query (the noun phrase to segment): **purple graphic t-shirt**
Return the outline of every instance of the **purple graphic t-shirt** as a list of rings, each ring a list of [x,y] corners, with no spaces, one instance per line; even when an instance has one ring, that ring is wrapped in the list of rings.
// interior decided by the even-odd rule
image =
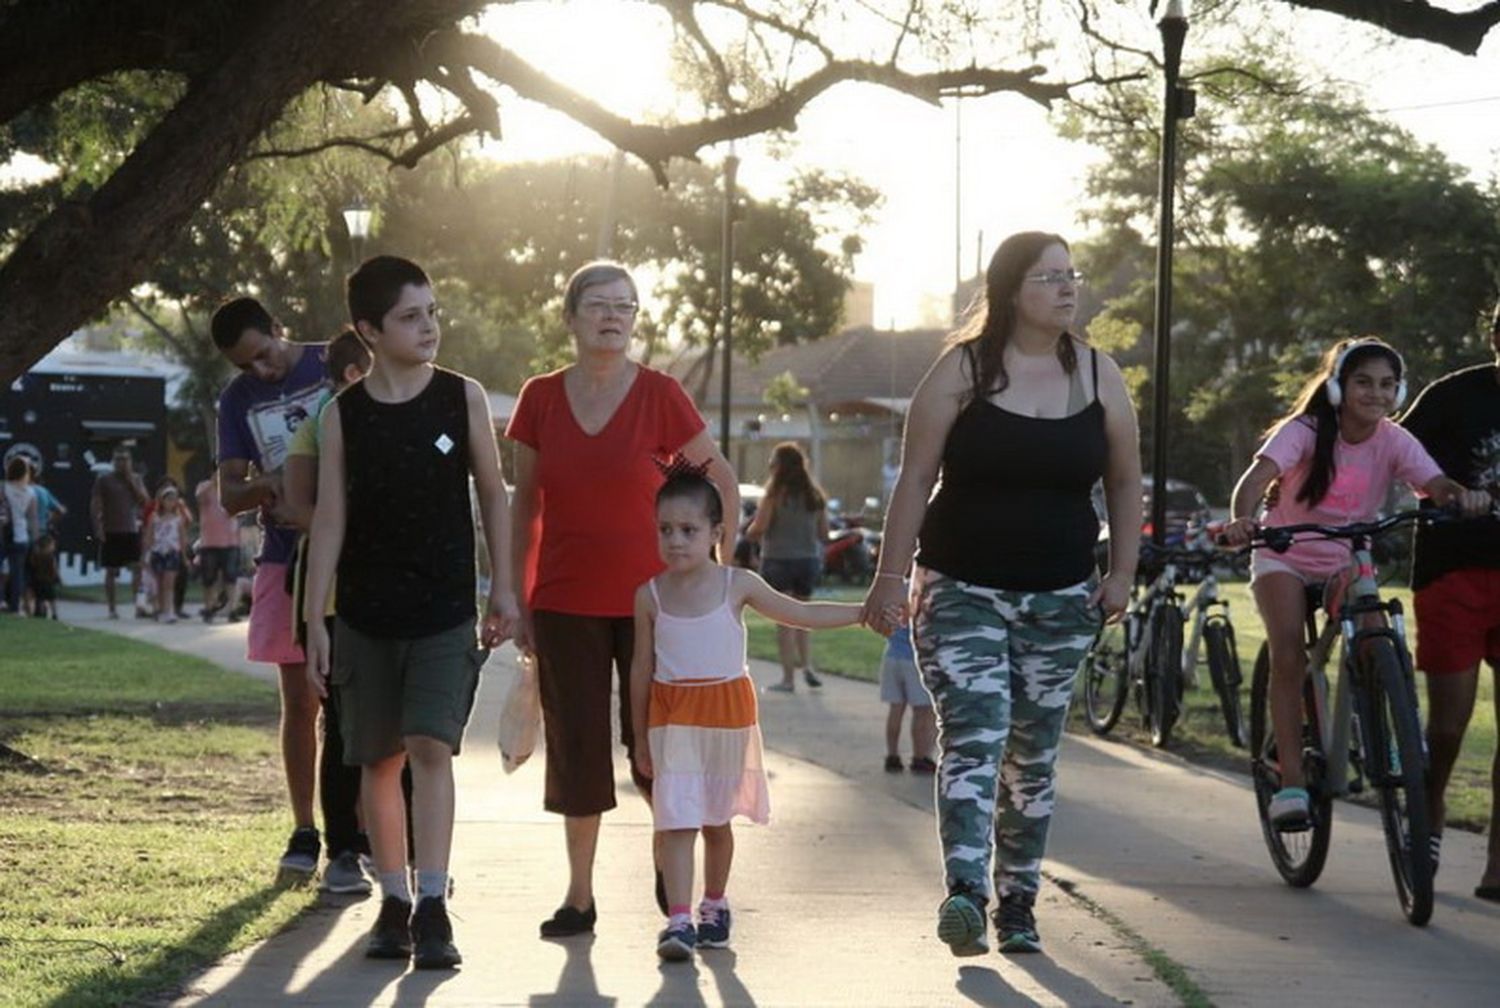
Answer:
[[[294,433],[303,422],[316,422],[317,403],[331,386],[325,371],[326,344],[302,344],[305,351],[281,383],[265,383],[246,373],[237,374],[220,393],[218,408],[218,455],[220,463],[230,459],[245,459],[267,474],[282,469]],[[272,524],[263,511],[259,517],[264,534],[260,561],[287,564],[293,553],[298,531],[293,527]]]

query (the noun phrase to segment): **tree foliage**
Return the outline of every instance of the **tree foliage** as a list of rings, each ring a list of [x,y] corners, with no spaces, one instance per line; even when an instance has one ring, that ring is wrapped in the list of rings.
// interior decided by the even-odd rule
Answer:
[[[1050,68],[1037,62],[1042,53],[1057,57],[1059,38],[1098,40],[1090,18],[1105,4],[1081,0],[1076,11],[1039,3],[1003,4],[961,0],[932,4],[909,0],[616,0],[643,19],[669,18],[679,81],[697,91],[668,116],[639,122],[609,109],[608,96],[581,94],[521,57],[508,42],[503,21],[495,34],[478,32],[479,16],[528,6],[492,0],[320,0],[315,5],[283,0],[180,2],[172,0],[13,0],[0,7],[0,164],[16,152],[33,152],[32,124],[82,106],[97,114],[98,127],[131,139],[115,163],[58,153],[65,176],[20,193],[0,193],[0,304],[0,380],[7,380],[143,279],[233,168],[258,154],[285,156],[343,146],[407,168],[461,136],[501,133],[502,101],[525,100],[555,108],[639,159],[663,182],[671,163],[733,138],[792,129],[806,104],[843,81],[878,85],[934,102],[943,95],[1012,92],[1046,104],[1068,96],[1078,84],[1106,81],[1087,57]],[[1500,1],[1460,11],[1406,0],[1284,0],[1288,5],[1332,12],[1406,36],[1472,53],[1500,17]],[[374,128],[331,122],[316,137],[300,141],[273,133],[299,98],[323,86],[371,99],[388,94],[403,114]],[[163,99],[142,115],[91,95],[90,88],[119,74],[143,74]],[[1136,67],[1117,77],[1149,70],[1150,55],[1136,51]]]
[[[1171,442],[1173,474],[1193,477],[1223,495],[1234,472],[1247,461],[1263,428],[1280,413],[1330,343],[1345,336],[1371,334],[1388,339],[1406,355],[1414,387],[1485,352],[1478,325],[1495,298],[1500,256],[1500,191],[1468,179],[1463,168],[1355,103],[1298,81],[1288,65],[1264,53],[1249,73],[1222,74],[1200,80],[1199,114],[1181,124],[1181,189],[1174,282],[1172,388],[1190,390],[1174,397]],[[1089,178],[1092,218],[1104,232],[1085,252],[1092,272],[1121,278],[1098,326],[1122,343],[1127,361],[1143,364],[1152,341],[1154,279],[1142,269],[1153,260],[1158,110],[1149,89],[1121,88],[1107,110],[1075,115],[1068,129],[1107,151]],[[1119,335],[1140,332],[1133,344]]]

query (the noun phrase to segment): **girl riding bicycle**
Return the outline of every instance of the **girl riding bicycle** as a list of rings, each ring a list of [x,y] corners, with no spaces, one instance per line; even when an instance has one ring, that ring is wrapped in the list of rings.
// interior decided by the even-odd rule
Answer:
[[[1224,538],[1231,546],[1247,546],[1258,524],[1254,514],[1274,482],[1276,486],[1262,519],[1270,526],[1311,522],[1333,525],[1374,519],[1396,479],[1443,505],[1455,504],[1472,515],[1490,508],[1489,494],[1468,489],[1447,477],[1415,438],[1387,418],[1406,398],[1405,366],[1400,354],[1380,339],[1343,340],[1328,350],[1318,374],[1305,385],[1288,415],[1276,422],[1235,488]],[[1309,799],[1302,768],[1301,695],[1306,666],[1303,638],[1308,586],[1325,583],[1348,567],[1350,556],[1347,544],[1326,539],[1294,543],[1284,554],[1257,547],[1251,565],[1252,590],[1265,627],[1271,662],[1270,708],[1282,782],[1269,807],[1270,820],[1281,830],[1301,830],[1309,826]]]

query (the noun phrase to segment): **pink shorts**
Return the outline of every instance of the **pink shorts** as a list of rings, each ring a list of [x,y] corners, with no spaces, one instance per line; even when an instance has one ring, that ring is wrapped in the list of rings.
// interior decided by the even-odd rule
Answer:
[[[292,625],[292,601],[285,589],[287,564],[261,562],[257,567],[253,580],[252,599],[247,646],[248,660],[283,665],[303,664],[305,660],[304,652],[295,642]]]
[[[1466,672],[1484,659],[1494,664],[1500,659],[1500,570],[1466,569],[1448,572],[1415,592],[1414,603],[1417,625],[1417,667],[1428,674],[1440,676]]]

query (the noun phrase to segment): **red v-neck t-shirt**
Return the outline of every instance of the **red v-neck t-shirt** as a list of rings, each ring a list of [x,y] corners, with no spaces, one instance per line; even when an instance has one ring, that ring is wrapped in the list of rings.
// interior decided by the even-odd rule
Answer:
[[[538,506],[526,568],[525,594],[531,609],[594,616],[619,617],[632,615],[635,588],[662,570],[655,532],[655,495],[663,479],[652,458],[664,459],[681,450],[705,428],[705,422],[679,383],[670,376],[641,365],[623,401],[599,433],[590,436],[580,427],[566,397],[563,370],[530,378],[523,387],[505,435],[537,452],[535,472]]]

